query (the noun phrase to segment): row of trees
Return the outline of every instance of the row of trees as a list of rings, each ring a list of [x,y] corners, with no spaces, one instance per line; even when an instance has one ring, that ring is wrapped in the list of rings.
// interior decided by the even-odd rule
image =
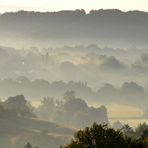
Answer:
[[[75,92],[70,90],[68,91],[66,91],[61,101],[57,100],[56,102],[53,98],[46,97],[41,100],[41,104],[35,111],[38,117],[41,119],[55,122],[59,124],[63,124],[67,126],[79,128],[83,128],[92,124],[92,120],[93,122],[102,123],[108,123],[108,117],[107,110],[105,106],[95,107],[89,107],[86,102],[82,99],[81,98],[77,98]]]

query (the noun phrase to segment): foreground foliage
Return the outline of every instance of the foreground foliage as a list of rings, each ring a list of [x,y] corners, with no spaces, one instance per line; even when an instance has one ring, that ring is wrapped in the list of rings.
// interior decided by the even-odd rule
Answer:
[[[87,127],[83,130],[78,131],[74,136],[74,139],[72,139],[71,143],[66,146],[60,147],[63,148],[147,148],[148,146],[146,141],[148,140],[140,138],[138,139],[133,139],[126,136],[119,130],[115,131],[114,129],[110,128],[109,129],[107,125],[99,125],[95,123],[90,127]]]

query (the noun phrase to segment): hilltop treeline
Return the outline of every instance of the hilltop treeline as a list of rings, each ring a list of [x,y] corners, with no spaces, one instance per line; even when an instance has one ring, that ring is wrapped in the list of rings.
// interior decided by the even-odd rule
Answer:
[[[16,79],[6,79],[0,80],[0,96],[5,98],[9,96],[9,95],[14,96],[18,94],[23,94],[32,100],[36,100],[38,98],[42,98],[47,96],[52,97],[56,99],[61,100],[62,97],[66,91],[70,91],[72,90],[76,92],[76,97],[81,98],[82,98],[87,102],[91,103],[94,102],[98,104],[101,102],[103,103],[101,104],[119,103],[126,104],[128,100],[128,104],[135,106],[139,106],[139,102],[141,106],[142,107],[146,107],[146,101],[148,94],[146,89],[142,86],[141,86],[134,82],[126,82],[124,83],[119,87],[118,88],[113,85],[109,83],[107,83],[102,86],[97,90],[93,90],[92,88],[88,86],[86,82],[80,82],[68,81],[70,82],[57,81],[49,82],[45,80],[39,79],[32,81],[25,77],[19,77]]]
[[[59,40],[65,42],[69,42],[73,43],[80,42],[85,42],[89,41],[89,43],[94,42],[99,42],[105,45],[105,43],[112,45],[118,45],[127,46],[131,45],[143,46],[147,45],[147,37],[148,13],[144,12],[136,11],[123,12],[119,10],[106,10],[100,9],[102,10],[93,10],[87,13],[83,10],[68,11],[52,12],[40,13],[42,12],[33,12],[21,11],[13,13],[12,12],[8,13],[1,14],[0,19],[0,30],[1,34],[0,38],[6,38],[7,36],[19,39],[22,38],[28,38],[32,40],[37,40],[39,39],[43,41],[40,42],[44,42],[43,40]]]

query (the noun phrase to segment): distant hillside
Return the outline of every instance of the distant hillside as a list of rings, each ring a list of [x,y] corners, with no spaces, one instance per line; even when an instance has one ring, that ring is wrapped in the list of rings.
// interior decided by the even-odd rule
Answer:
[[[29,141],[34,144],[37,145],[42,145],[43,148],[50,145],[51,146],[54,148],[58,148],[60,145],[65,143],[68,142],[68,138],[70,141],[70,139],[75,131],[74,129],[66,128],[57,125],[57,124],[40,120],[34,119],[25,118],[15,119],[4,119],[0,118],[0,132],[4,134],[1,134],[0,137],[0,147],[4,147],[19,148],[25,146],[23,145]]]
[[[52,43],[51,41],[61,41],[58,44],[62,42],[63,44],[74,43],[80,43],[84,42],[86,43],[95,42],[99,44],[107,45],[126,46],[133,46],[131,45],[140,46],[147,46],[148,30],[147,28],[148,24],[148,13],[146,12],[135,11],[123,12],[119,10],[101,10],[103,9],[95,11],[91,10],[88,14],[83,10],[68,11],[52,12],[43,13],[39,12],[33,12],[21,11],[13,13],[5,13],[0,16],[0,39],[4,39],[0,43],[8,42],[8,36],[11,43],[15,39],[20,39],[33,40],[43,42],[47,41],[48,45]]]

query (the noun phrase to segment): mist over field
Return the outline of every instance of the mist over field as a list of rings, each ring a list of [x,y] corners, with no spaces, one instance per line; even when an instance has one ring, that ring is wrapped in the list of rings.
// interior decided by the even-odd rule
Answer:
[[[91,125],[95,122],[99,124],[105,123],[116,129],[122,129],[125,123],[135,127],[142,122],[148,122],[148,44],[147,40],[148,36],[148,13],[141,11],[130,11],[124,12],[118,9],[98,10],[92,10],[87,14],[84,9],[74,11],[70,10],[55,12],[41,12],[29,11],[7,12],[0,15],[0,101],[0,147],[11,148],[18,148],[23,147],[28,142],[43,148],[51,147],[57,148],[65,144],[70,141],[74,133],[79,130]],[[136,139],[140,134],[135,130]],[[144,124],[147,130],[148,126]]]

